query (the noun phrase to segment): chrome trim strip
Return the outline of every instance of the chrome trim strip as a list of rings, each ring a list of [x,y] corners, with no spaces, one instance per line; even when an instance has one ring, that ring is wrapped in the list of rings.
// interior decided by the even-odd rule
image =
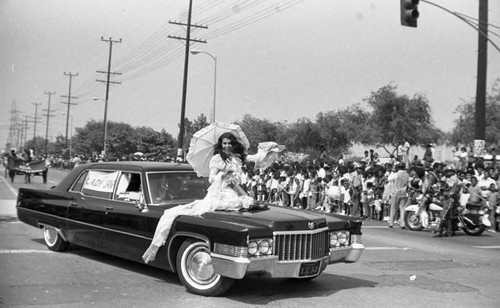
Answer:
[[[210,253],[211,257],[216,258],[222,259],[230,261],[237,263],[246,264],[250,264],[250,262],[251,262],[249,258],[229,256],[217,253],[212,252]]]
[[[329,227],[323,227],[323,228],[311,230],[307,230],[289,231],[275,231],[274,230],[273,235],[284,235],[303,234],[314,234],[330,230],[327,228]]]
[[[66,222],[72,222],[78,224],[92,227],[108,231],[110,231],[132,236],[139,238],[145,239],[150,241],[153,239],[148,237],[123,231],[107,228],[103,226],[96,225],[83,222],[63,217],[50,214],[48,214],[30,209],[20,207],[17,208],[22,210],[32,212],[50,217],[54,217],[55,218],[64,220]]]

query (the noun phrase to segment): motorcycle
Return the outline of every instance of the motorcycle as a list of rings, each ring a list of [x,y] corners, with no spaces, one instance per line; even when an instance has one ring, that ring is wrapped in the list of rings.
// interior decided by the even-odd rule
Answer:
[[[419,203],[408,206],[404,217],[406,226],[413,231],[420,231],[424,229],[428,229],[435,231],[439,228],[442,218],[443,203],[440,199],[440,193],[438,188],[432,187],[425,196],[421,196],[425,199]],[[471,236],[479,236],[491,225],[488,218],[489,213],[488,204],[472,204],[460,205],[456,198],[452,198],[451,212],[452,218],[452,222],[454,231],[462,230],[467,234]],[[424,208],[420,209],[421,213],[418,214],[421,203]]]
[[[404,218],[406,227],[410,230],[415,231],[420,231],[424,229],[430,229],[434,230],[438,228],[441,222],[442,216],[443,205],[440,199],[439,189],[435,186],[429,188],[428,192],[424,195],[421,194],[417,199],[418,203],[409,205],[405,210],[405,214]],[[423,208],[420,209],[421,204]]]
[[[455,231],[462,230],[467,234],[471,236],[478,236],[482,234],[487,228],[492,227],[488,217],[489,213],[488,206],[484,206],[481,204],[466,204],[465,206],[459,205],[453,208],[452,219]]]

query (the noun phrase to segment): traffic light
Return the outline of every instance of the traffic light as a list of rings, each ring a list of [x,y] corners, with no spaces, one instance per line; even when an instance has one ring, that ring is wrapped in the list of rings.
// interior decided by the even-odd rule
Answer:
[[[413,27],[417,27],[417,20],[419,16],[418,5],[419,4],[419,0],[400,0],[401,20],[401,25],[404,26]]]

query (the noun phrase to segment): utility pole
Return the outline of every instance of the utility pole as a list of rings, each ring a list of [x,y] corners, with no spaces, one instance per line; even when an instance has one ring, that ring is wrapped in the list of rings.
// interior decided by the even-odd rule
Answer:
[[[105,102],[103,126],[104,126],[103,133],[103,149],[102,153],[103,159],[106,157],[107,143],[107,113],[109,94],[109,87],[110,83],[116,84],[120,84],[120,82],[110,81],[110,74],[118,75],[122,75],[119,73],[111,72],[111,65],[112,47],[113,43],[121,43],[123,39],[116,40],[112,40],[111,36],[108,40],[101,37],[101,41],[108,42],[109,44],[109,51],[108,68],[107,72],[101,71],[96,71],[99,73],[103,73],[107,74],[107,81],[101,80],[96,80],[99,82],[105,82],[106,84]]]
[[[476,86],[475,121],[475,129],[474,152],[474,157],[482,157],[485,153],[485,141],[486,119],[486,94],[487,72],[487,55],[488,33],[488,0],[479,0],[478,51],[477,82]]]
[[[34,123],[33,140],[35,140],[36,134],[36,128],[38,120],[37,112],[38,108],[38,105],[41,105],[41,103],[33,103],[31,104],[35,105],[35,110]]]
[[[44,93],[48,95],[48,104],[47,109],[43,109],[41,110],[48,112],[45,114],[46,118],[46,126],[45,145],[45,155],[48,155],[48,141],[49,123],[49,118],[54,115],[50,115],[50,112],[55,110],[51,110],[50,108],[51,100],[51,96],[57,92],[49,92],[45,91]]]
[[[71,96],[71,92],[72,78],[78,76],[78,73],[74,74],[70,72],[71,73],[68,73],[64,72],[64,75],[69,76],[69,85],[68,96],[61,96],[61,97],[65,98],[67,97],[68,101],[66,102],[62,102],[60,103],[67,104],[67,110],[66,129],[65,144],[65,148],[68,148],[68,128],[70,112],[70,108],[71,104],[76,105],[76,103],[71,103],[71,98],[77,99],[79,97],[73,97]]]
[[[22,121],[16,124],[16,132],[17,136],[16,143],[16,150],[17,148],[19,152],[21,152],[22,146],[22,139],[23,129],[23,125]]]
[[[25,119],[24,120],[24,126],[21,138],[21,142],[23,150],[26,149],[27,138],[28,122],[29,115],[24,115]]]
[[[209,27],[198,25],[191,25],[192,9],[192,0],[190,0],[189,3],[188,15],[188,19],[187,24],[178,22],[169,22],[169,23],[183,26],[187,26],[186,34],[186,38],[179,37],[175,36],[167,36],[170,38],[185,40],[185,53],[184,74],[183,83],[182,102],[181,107],[180,128],[178,141],[177,160],[182,161],[184,157],[183,145],[184,141],[185,125],[185,117],[186,97],[187,89],[188,71],[188,67],[190,48],[190,42],[192,41],[202,43],[207,43],[203,40],[191,39],[191,27],[194,27],[207,29]]]
[[[11,104],[10,118],[9,133],[8,143],[10,147],[15,147],[17,151],[18,149],[19,141],[18,137],[16,138],[18,135],[17,131],[18,129],[17,124],[18,126],[19,120],[18,115],[20,112],[16,107],[16,102],[14,99]],[[13,141],[16,140],[16,142]]]

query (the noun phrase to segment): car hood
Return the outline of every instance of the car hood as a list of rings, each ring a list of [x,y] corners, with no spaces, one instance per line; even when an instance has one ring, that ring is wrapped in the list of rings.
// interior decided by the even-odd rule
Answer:
[[[258,236],[259,230],[269,235],[269,230],[286,232],[295,231],[308,231],[323,228],[328,226],[330,229],[341,230],[346,229],[346,216],[340,217],[328,214],[275,206],[269,206],[268,210],[242,211],[220,211],[210,212],[203,214],[203,218],[233,224],[237,224],[241,227],[245,226],[253,236]]]

